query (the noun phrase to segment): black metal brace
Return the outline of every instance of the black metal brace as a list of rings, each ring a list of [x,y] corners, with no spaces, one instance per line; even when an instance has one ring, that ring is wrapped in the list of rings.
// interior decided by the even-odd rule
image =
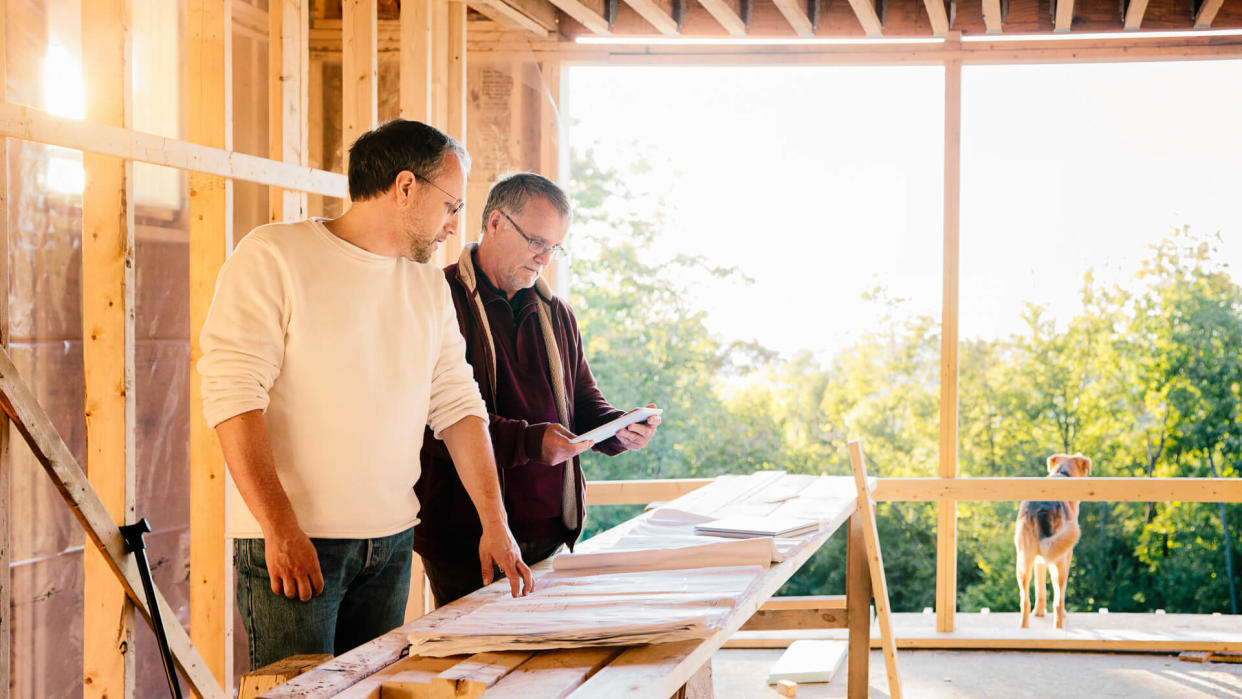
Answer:
[[[174,699],[182,699],[179,682],[175,672],[172,655],[163,623],[151,573],[145,551],[144,534],[152,531],[145,517],[135,523],[118,527],[127,545],[135,557],[150,612],[150,623],[156,637],[160,650],[166,677],[169,684],[171,695]]]

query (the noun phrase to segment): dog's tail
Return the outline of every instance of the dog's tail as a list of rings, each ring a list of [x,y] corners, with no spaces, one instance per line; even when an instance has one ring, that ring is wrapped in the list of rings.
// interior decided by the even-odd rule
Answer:
[[[1037,524],[1040,555],[1047,561],[1057,560],[1077,542],[1080,532],[1076,522],[1071,519],[1069,509],[1066,503],[1061,501],[1029,501],[1022,504],[1023,514]]]

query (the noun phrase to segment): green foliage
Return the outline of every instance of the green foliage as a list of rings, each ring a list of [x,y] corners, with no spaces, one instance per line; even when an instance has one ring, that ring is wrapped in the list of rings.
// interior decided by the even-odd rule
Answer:
[[[738,270],[714,268],[703,256],[654,259],[650,250],[666,220],[664,201],[637,191],[650,168],[641,156],[625,173],[600,168],[589,151],[572,160],[572,192],[576,214],[571,302],[578,315],[589,361],[605,395],[620,408],[655,403],[667,409],[658,436],[645,450],[610,458],[588,453],[583,465],[593,480],[696,477],[770,469],[838,475],[849,473],[846,439],[863,438],[873,473],[885,476],[934,476],[938,455],[940,335],[937,319],[905,312],[905,303],[878,287],[862,294],[875,308],[875,324],[824,366],[808,353],[784,358],[757,344],[730,345],[711,335],[695,292],[707,282],[749,283]],[[1002,340],[963,339],[959,346],[959,469],[966,476],[1037,476],[1052,452],[1080,452],[1093,457],[1095,476],[1239,477],[1242,431],[1242,290],[1215,260],[1219,238],[1177,229],[1155,247],[1134,284],[1104,289],[1088,271],[1080,289],[1083,313],[1058,325],[1040,306],[1027,306],[1024,332]],[[1107,607],[1113,611],[1229,612],[1234,606],[1242,506],[1189,503],[1090,503],[1081,505],[1082,538],[1075,551],[1068,602],[1071,611]],[[1012,537],[1017,502],[959,502],[958,588],[960,609],[1017,610]],[[878,520],[893,608],[915,612],[934,604],[936,508],[927,503],[887,503],[879,507]],[[784,587],[783,594],[840,594],[844,588],[844,544],[837,536]],[[595,508],[587,532],[599,531],[637,513],[637,508]]]

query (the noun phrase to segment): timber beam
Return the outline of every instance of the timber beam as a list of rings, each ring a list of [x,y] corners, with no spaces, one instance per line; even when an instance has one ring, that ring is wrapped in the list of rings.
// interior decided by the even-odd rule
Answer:
[[[662,34],[670,36],[679,35],[681,30],[681,22],[684,17],[684,0],[623,0],[658,31]]]
[[[558,26],[556,8],[546,0],[470,0],[469,6],[505,27],[525,32],[537,37],[545,37],[556,30]]]
[[[751,7],[751,0],[698,0],[704,8],[714,18],[730,36],[742,36],[746,35],[749,23]]]

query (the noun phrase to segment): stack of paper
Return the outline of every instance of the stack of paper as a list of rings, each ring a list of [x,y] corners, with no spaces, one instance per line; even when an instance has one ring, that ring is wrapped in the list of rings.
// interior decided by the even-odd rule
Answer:
[[[696,525],[694,529],[694,533],[720,537],[738,538],[795,536],[818,530],[819,525],[818,521],[788,517],[741,515],[714,520]]]
[[[457,654],[504,650],[523,650],[610,645],[631,645],[705,638],[723,627],[737,600],[744,598],[763,570],[755,565],[694,570],[651,571],[594,575],[553,573],[540,579],[537,591],[525,597],[503,599],[483,606],[432,630],[410,633],[410,654],[437,657]]]

